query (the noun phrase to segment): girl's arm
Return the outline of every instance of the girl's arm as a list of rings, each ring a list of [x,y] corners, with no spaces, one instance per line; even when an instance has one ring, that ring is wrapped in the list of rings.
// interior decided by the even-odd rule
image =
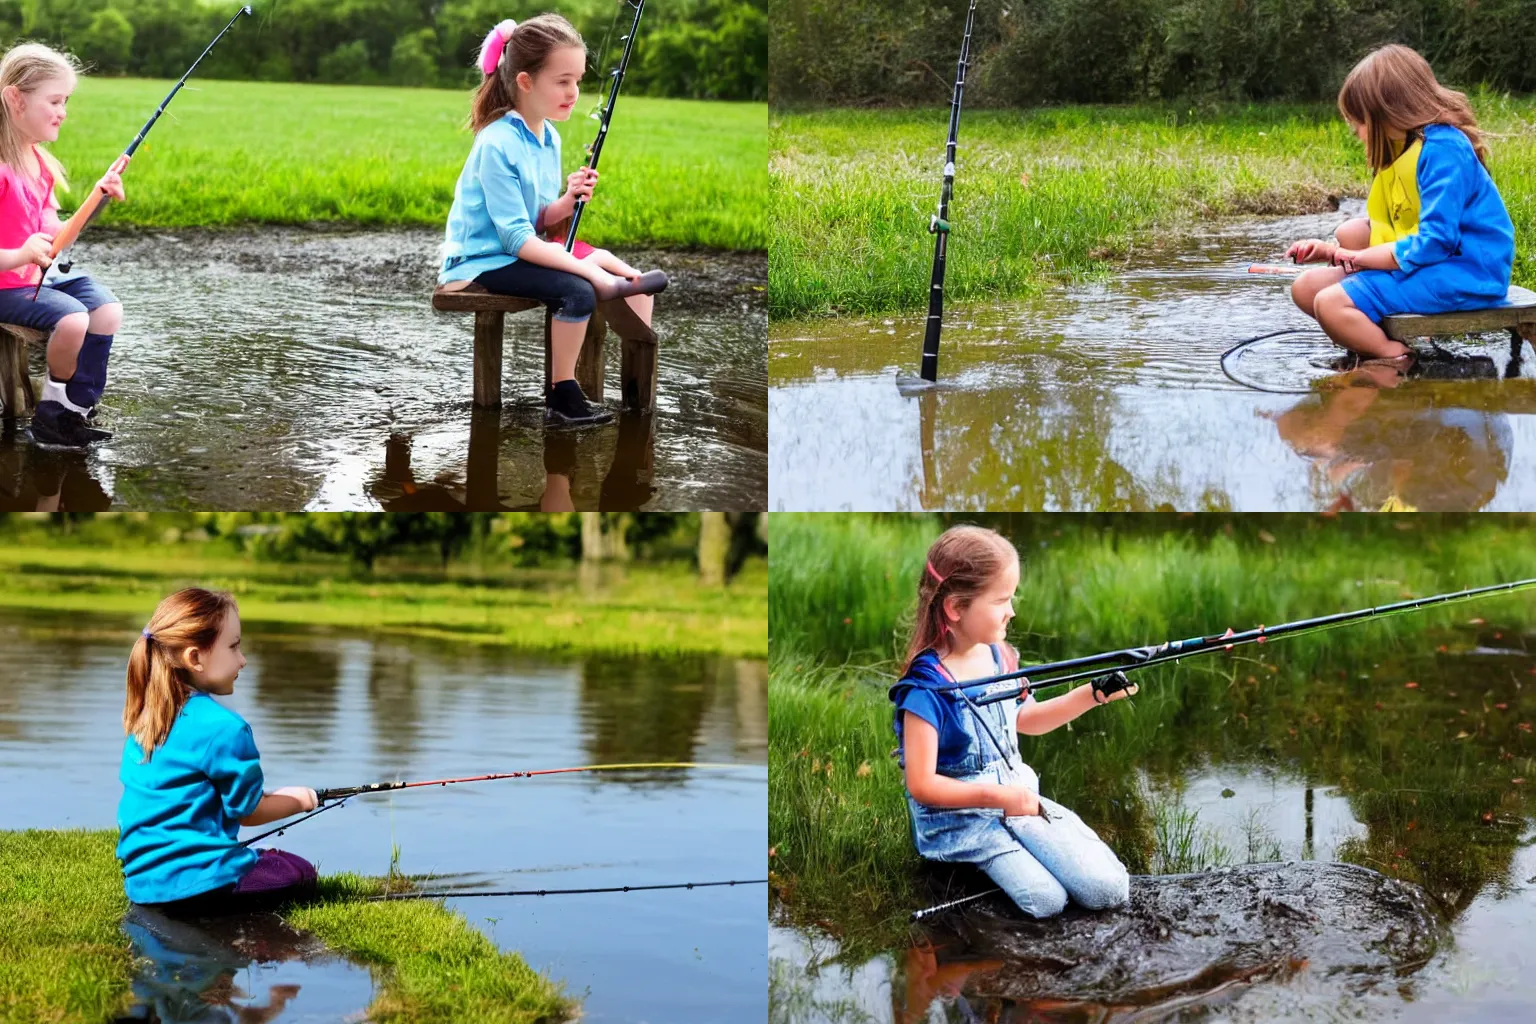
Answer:
[[[505,152],[495,145],[486,145],[481,150],[480,182],[485,195],[487,213],[491,218],[505,251],[534,264],[573,274],[596,283],[607,277],[606,272],[591,264],[578,260],[561,246],[538,238],[533,221],[533,212],[529,210],[521,190],[521,173]]]
[[[938,735],[934,726],[911,711],[904,711],[903,742],[906,786],[913,798],[925,806],[939,808],[1000,808],[1013,815],[1038,814],[1038,798],[1027,789],[996,784],[966,782],[940,775],[936,772]]]
[[[315,792],[305,787],[285,787],[270,793],[264,793],[254,812],[239,821],[242,826],[257,826],[316,809],[318,802]]]
[[[1460,222],[1473,188],[1476,158],[1468,142],[1464,153],[1452,143],[1438,140],[1433,144],[1426,140],[1417,169],[1420,204],[1419,224],[1415,233],[1394,243],[1395,265],[1410,273],[1419,267],[1443,261],[1456,254],[1461,242]]]
[[[1351,250],[1340,247],[1335,249],[1334,262],[1350,270],[1372,269],[1389,271],[1400,269],[1396,251],[1398,245],[1405,241],[1384,243],[1361,250]]]
[[[1026,735],[1039,735],[1049,732],[1078,717],[1095,706],[1091,683],[1079,686],[1062,695],[1044,701],[1034,700],[1020,705],[1016,720],[1017,732]]]

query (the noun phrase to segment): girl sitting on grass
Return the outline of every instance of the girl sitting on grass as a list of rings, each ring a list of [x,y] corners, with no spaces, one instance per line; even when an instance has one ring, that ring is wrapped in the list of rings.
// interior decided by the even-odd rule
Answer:
[[[1118,672],[1048,700],[1016,699],[974,705],[977,694],[962,695],[957,680],[977,680],[1017,669],[1018,655],[1004,640],[1020,575],[1020,562],[1014,547],[997,532],[972,525],[947,529],[930,547],[918,590],[917,612],[904,673],[889,695],[896,706],[894,722],[917,850],[926,859],[976,864],[1028,914],[1039,919],[1061,913],[1069,897],[1090,910],[1120,906],[1128,900],[1129,873],[1108,846],[1068,808],[1040,795],[1038,776],[1021,758],[1016,734],[1040,735],[1053,730],[1100,704],[1135,694],[1137,687]]]
[[[216,702],[212,695],[229,695],[246,660],[240,649],[240,619],[232,596],[191,587],[162,600],[130,655],[123,722],[127,735],[120,773],[124,791],[118,810],[120,841],[117,848],[129,900],[171,913],[217,914],[257,909],[314,889],[316,868],[298,856],[278,850],[253,850],[237,842],[238,827],[260,825],[316,808],[318,800],[312,788],[288,787],[264,794],[262,768],[250,728],[239,715]]]
[[[1334,342],[1366,357],[1388,359],[1406,358],[1410,349],[1385,335],[1379,324],[1385,315],[1400,313],[1429,314],[1493,306],[1506,299],[1514,252],[1512,221],[1486,168],[1488,150],[1465,94],[1440,86],[1426,60],[1409,47],[1390,44],[1364,57],[1347,76],[1338,97],[1338,109],[1365,146],[1374,178],[1367,204],[1368,217],[1349,220],[1336,231],[1337,244],[1311,239],[1295,242],[1286,253],[1299,262],[1329,262],[1332,266],[1303,272],[1292,284],[1292,297],[1302,311],[1314,317]]]
[[[111,345],[121,322],[122,307],[110,290],[83,274],[58,275],[48,280],[34,298],[37,282],[50,262],[51,239],[61,229],[55,187],[69,189],[61,165],[41,144],[56,141],[77,76],[74,60],[37,43],[13,46],[0,60],[0,322],[48,332],[47,376],[30,431],[35,442],[48,447],[80,448],[111,435],[88,424],[104,391]],[[119,174],[110,170],[95,185],[117,200],[126,198]]]
[[[447,224],[439,285],[455,291],[476,282],[494,293],[539,299],[551,310],[551,387],[546,396],[546,420],[561,425],[606,422],[613,414],[589,403],[573,375],[589,321],[599,299],[614,296],[615,275],[632,279],[641,273],[607,251],[576,243],[572,254],[565,251],[560,226],[572,217],[576,200],[591,198],[599,174],[585,166],[566,177],[566,192],[560,195],[561,137],[550,122],[567,120],[580,95],[579,84],[587,62],[585,44],[570,22],[557,14],[543,14],[519,24],[509,20],[496,25],[482,46],[478,67],[486,77],[474,97],[470,126],[477,135],[457,183]],[[639,294],[626,299],[645,323],[651,323],[652,296]]]

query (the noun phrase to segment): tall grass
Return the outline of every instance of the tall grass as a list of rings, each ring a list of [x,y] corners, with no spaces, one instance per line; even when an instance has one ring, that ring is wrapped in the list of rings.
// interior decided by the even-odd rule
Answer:
[[[1525,661],[1508,666],[1456,655],[1484,644],[1525,642],[1500,631],[1498,642],[1467,622],[1536,622],[1532,595],[1520,593],[1143,670],[1135,703],[1094,710],[1062,730],[1020,741],[1047,794],[1077,809],[1134,872],[1169,872],[1272,854],[1277,844],[1260,821],[1250,821],[1240,846],[1227,846],[1168,796],[1185,773],[1211,763],[1263,762],[1342,789],[1369,836],[1344,846],[1343,857],[1425,883],[1450,908],[1508,867],[1518,830],[1523,778],[1536,764],[1529,722],[1536,714],[1536,692],[1524,692]],[[776,515],[773,522],[770,678],[770,829],[776,890],[799,918],[853,920],[877,931],[898,928],[920,890],[885,690],[894,677],[898,634],[891,626],[907,612],[927,542],[944,526],[940,517]],[[1536,575],[1536,554],[1523,520],[1479,519],[1426,531],[1417,518],[1340,521],[1274,516],[1250,536],[1232,536],[1196,521],[1141,533],[1138,520],[1120,517],[1123,528],[1075,528],[1066,516],[1011,521],[1026,556],[1012,639],[1031,658],[1051,658],[1355,608],[1471,585]]]
[[[1198,115],[1174,105],[1084,106],[1013,110],[966,110],[961,124],[945,293],[951,302],[989,302],[1032,294],[1052,284],[1110,273],[1134,251],[1159,248],[1203,219],[1238,214],[1276,215],[1326,210],[1330,195],[1364,195],[1370,179],[1361,147],[1331,105],[1246,104],[1215,107]],[[933,242],[926,225],[937,206],[947,109],[776,111],[770,118],[770,314],[776,318],[914,310],[927,304]],[[1472,97],[1482,126],[1494,133],[1492,171],[1514,219],[1520,255],[1536,244],[1536,138],[1527,131],[1536,100],[1481,92]],[[1530,284],[1536,270],[1524,255],[1516,257],[1515,283]]]
[[[188,84],[138,152],[125,176],[128,202],[109,204],[101,223],[153,227],[331,223],[442,227],[472,136],[462,127],[470,108],[468,91],[203,80]],[[615,117],[600,166],[601,185],[582,223],[582,238],[598,246],[703,246],[756,251],[767,248],[765,110],[764,104],[685,101],[626,96]],[[54,150],[69,170],[73,191],[60,199],[71,209],[130,140],[167,91],[166,81],[83,78]],[[580,166],[597,123],[581,115],[559,125],[567,171]],[[576,110],[585,116],[591,97],[583,97]]]

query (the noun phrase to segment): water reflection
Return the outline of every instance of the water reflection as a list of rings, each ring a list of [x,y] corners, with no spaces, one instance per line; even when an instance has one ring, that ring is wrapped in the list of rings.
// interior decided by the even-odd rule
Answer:
[[[462,468],[450,465],[434,470],[431,480],[419,480],[413,466],[413,435],[402,431],[393,432],[386,441],[383,471],[368,487],[369,494],[385,511],[572,511],[577,510],[638,511],[655,497],[655,416],[627,413],[618,416],[616,431],[542,430],[542,477],[529,473],[525,447],[534,430],[505,431],[499,410],[475,410],[471,413],[467,459]],[[509,444],[513,458],[506,458]]]
[[[137,970],[131,986],[136,1005],[118,1022],[155,1021],[165,1024],[262,1024],[274,1020],[350,1018],[371,1000],[372,982],[367,970],[328,953],[317,939],[286,924],[277,914],[264,913],[205,919],[178,919],[135,905],[122,922],[122,931],[131,944]]]
[[[85,453],[46,450],[34,447],[20,437],[15,421],[5,420],[0,431],[0,512],[85,512],[105,511],[111,507],[111,498],[93,471]]]
[[[914,366],[924,327],[920,315],[773,325],[769,347],[770,507],[775,509],[1126,510],[1319,510],[1340,499],[1339,486],[1320,486],[1314,457],[1298,451],[1271,427],[1298,400],[1244,389],[1222,374],[1219,355],[1239,340],[1291,327],[1299,330],[1290,346],[1303,361],[1325,359],[1334,349],[1290,300],[1285,280],[1246,274],[1248,263],[1271,261],[1296,237],[1324,237],[1356,211],[1349,202],[1337,213],[1215,225],[1176,248],[1149,251],[1107,282],[1076,285],[1005,305],[954,309],[946,324],[940,373],[953,389],[903,397],[892,378]],[[1531,368],[1527,352],[1510,367],[1511,342],[1507,337],[1489,345],[1488,380],[1445,379],[1423,371],[1394,389],[1402,395],[1374,412],[1430,443],[1392,445],[1397,466],[1360,485],[1355,507],[1378,508],[1390,503],[1398,477],[1416,500],[1397,494],[1400,503],[1428,508],[1505,510],[1536,507],[1536,406],[1528,402]],[[1454,440],[1436,421],[1461,422],[1452,409],[1503,420],[1463,430],[1471,441]],[[1303,389],[1318,371],[1282,374]],[[1473,357],[1458,364],[1462,371],[1482,365]]]

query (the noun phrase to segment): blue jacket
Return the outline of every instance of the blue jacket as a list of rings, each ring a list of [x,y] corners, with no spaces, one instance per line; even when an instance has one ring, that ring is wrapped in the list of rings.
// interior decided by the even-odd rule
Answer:
[[[513,110],[478,132],[457,182],[440,254],[443,260],[438,283],[475,279],[479,274],[514,263],[522,246],[536,235],[535,227],[542,209],[561,195],[561,137],[547,118],[538,137],[519,114]]]
[[[146,762],[141,745],[130,735],[125,742],[119,777],[124,788],[118,811],[120,838],[116,853],[123,867],[127,897],[135,903],[158,903],[186,898],[237,883],[259,858],[256,852],[237,844],[239,821],[253,813],[263,796],[263,774],[250,728],[238,714],[224,707],[205,693],[191,695],[172,726],[166,740]]]
[[[1507,291],[1514,254],[1514,235],[1512,221],[1493,182],[1465,134],[1451,125],[1429,124],[1423,130],[1423,144],[1416,170],[1420,206],[1417,231],[1395,242],[1394,253],[1401,270],[1411,275],[1419,268],[1443,262],[1458,269],[1470,283],[1496,282]]]

